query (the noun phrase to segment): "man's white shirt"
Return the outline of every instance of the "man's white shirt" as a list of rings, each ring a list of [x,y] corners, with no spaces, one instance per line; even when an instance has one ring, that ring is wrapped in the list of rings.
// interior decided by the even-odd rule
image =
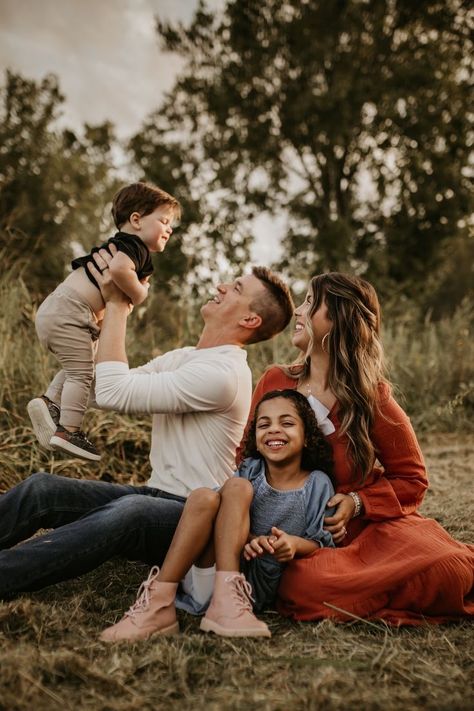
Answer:
[[[116,361],[102,362],[97,365],[95,394],[98,407],[129,413],[148,413],[153,415],[150,461],[152,469],[149,485],[186,498],[192,490],[204,486],[212,488],[220,487],[235,471],[235,451],[240,442],[250,407],[252,382],[246,351],[238,346],[225,345],[211,348],[198,349],[191,347],[174,350],[156,358],[140,368],[130,369],[126,363]]]

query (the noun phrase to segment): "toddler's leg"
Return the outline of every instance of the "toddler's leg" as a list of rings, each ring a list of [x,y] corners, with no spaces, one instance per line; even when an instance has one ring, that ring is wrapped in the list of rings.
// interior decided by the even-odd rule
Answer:
[[[56,355],[62,364],[65,375],[61,397],[61,411],[60,424],[68,430],[81,429],[82,422],[89,398],[89,393],[94,374],[94,349],[91,335],[87,329],[77,325],[65,329],[64,337],[61,342],[56,344]]]
[[[64,370],[60,370],[54,377],[43,396],[32,399],[27,406],[27,410],[36,436],[40,444],[47,449],[52,450],[53,448],[50,443],[52,437],[55,433],[59,425],[60,415],[60,407],[62,390],[66,374]]]
[[[66,376],[64,369],[57,372],[44,394],[50,400],[60,408],[61,402],[62,391]]]
[[[61,402],[61,410],[59,426],[49,442],[52,446],[75,456],[94,461],[100,460],[100,455],[93,443],[89,441],[81,429],[82,419],[88,403],[90,387],[94,376],[93,343],[89,331],[79,326],[72,326],[68,328],[67,341],[63,341],[61,353],[55,353],[62,363],[65,374],[65,379],[62,391]]]
[[[93,314],[88,306],[80,301],[80,296],[62,284],[43,303],[37,313],[36,328],[41,341],[56,357],[62,365],[64,372],[60,404],[61,408],[59,424],[49,442],[51,446],[86,459],[96,461],[100,459],[100,455],[94,446],[81,431],[82,420],[88,403],[90,389],[94,374],[95,341],[100,333]],[[52,389],[47,397],[53,400],[57,395],[59,380],[52,383]]]

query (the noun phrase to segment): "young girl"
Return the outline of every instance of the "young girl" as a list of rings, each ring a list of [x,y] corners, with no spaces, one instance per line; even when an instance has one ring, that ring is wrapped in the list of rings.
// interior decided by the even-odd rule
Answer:
[[[201,622],[201,629],[225,636],[271,636],[267,625],[256,618],[252,611],[252,601],[257,611],[274,603],[281,574],[285,565],[295,557],[305,556],[322,546],[334,546],[331,535],[323,529],[323,518],[328,512],[325,505],[334,492],[329,476],[320,470],[332,471],[331,450],[319,431],[314,414],[306,398],[293,389],[268,392],[257,406],[247,442],[244,461],[234,477],[226,482],[219,492],[202,488],[191,493],[161,570],[155,567],[142,585],[136,602],[119,622],[102,633],[101,640],[108,641],[147,639],[151,634],[171,634],[178,631],[175,603],[178,584],[195,560],[207,568],[215,557],[216,573],[211,603]],[[214,528],[213,547],[208,545]],[[201,591],[196,590],[197,598],[203,597]]]
[[[48,296],[38,309],[35,323],[40,342],[55,355],[62,367],[50,384],[45,394],[30,401],[27,408],[36,435],[41,445],[48,449],[60,449],[80,458],[97,461],[101,458],[98,452],[82,431],[82,419],[87,406],[94,373],[94,357],[105,305],[96,281],[86,266],[93,262],[93,255],[101,249],[109,250],[112,244],[115,249],[114,256],[107,268],[113,280],[129,298],[132,304],[138,305],[146,298],[149,286],[148,280],[153,271],[151,253],[162,252],[172,232],[173,219],[179,218],[180,208],[176,199],[156,186],[140,182],[123,187],[114,197],[112,211],[115,223],[119,231],[105,243],[92,249],[91,253],[72,261],[72,273]]]

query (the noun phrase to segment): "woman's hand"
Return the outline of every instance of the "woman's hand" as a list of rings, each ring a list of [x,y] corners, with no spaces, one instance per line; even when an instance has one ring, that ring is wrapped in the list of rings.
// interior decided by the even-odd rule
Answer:
[[[106,250],[102,249],[92,255],[93,263],[88,264],[87,268],[96,281],[98,285],[105,303],[111,302],[116,303],[127,304],[130,313],[133,307],[130,303],[130,299],[121,290],[114,282],[110,275],[109,269],[109,265],[118,250],[114,244],[109,247],[111,254]]]
[[[265,553],[273,554],[274,550],[272,543],[277,539],[273,536],[262,535],[253,537],[244,547],[243,552],[244,559],[248,561],[259,557]]]
[[[336,506],[336,511],[333,516],[325,517],[324,522],[325,523],[324,530],[329,531],[332,535],[335,543],[341,543],[347,533],[346,527],[353,515],[355,510],[355,503],[352,497],[341,493],[334,495],[327,503],[328,507]]]

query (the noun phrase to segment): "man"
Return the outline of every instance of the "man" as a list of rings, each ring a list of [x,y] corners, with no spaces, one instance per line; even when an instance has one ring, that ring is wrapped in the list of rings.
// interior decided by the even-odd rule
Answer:
[[[160,356],[141,368],[129,371],[125,349],[126,322],[129,311],[128,299],[113,284],[106,271],[111,256],[102,251],[95,259],[103,274],[91,266],[91,271],[101,287],[106,306],[98,352],[96,375],[96,399],[99,406],[124,412],[154,414],[150,458],[152,470],[149,486],[138,487],[52,476],[43,472],[34,474],[0,498],[0,599],[22,591],[34,590],[90,571],[116,554],[153,565],[161,563],[169,546],[189,491],[201,486],[218,487],[233,473],[235,451],[243,432],[251,399],[251,376],[243,346],[269,338],[286,327],[294,311],[287,285],[265,267],[254,268],[252,273],[217,287],[217,295],[202,307],[203,329],[196,347],[179,349]],[[41,528],[55,530],[25,541]]]

